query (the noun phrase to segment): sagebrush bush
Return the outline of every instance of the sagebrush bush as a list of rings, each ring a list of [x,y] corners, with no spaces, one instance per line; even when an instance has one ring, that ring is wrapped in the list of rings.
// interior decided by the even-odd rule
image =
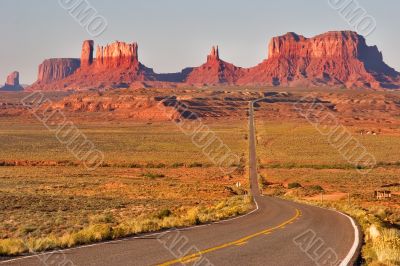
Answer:
[[[148,173],[144,173],[142,176],[150,179],[161,178],[165,177],[165,175],[164,174]]]
[[[203,164],[201,163],[196,162],[194,163],[189,164],[189,166],[187,167],[192,168],[203,167]]]
[[[94,225],[90,225],[90,226],[70,235],[71,238],[69,246],[73,246],[81,244],[86,244],[103,240],[108,240],[112,238],[112,229],[110,225],[104,224],[96,224]]]
[[[173,213],[168,209],[164,209],[162,210],[158,213],[156,217],[159,219],[162,219],[171,215]]]
[[[302,187],[300,183],[295,182],[293,183],[289,183],[288,185],[288,189],[298,188]]]
[[[394,229],[387,229],[385,228],[380,230],[380,235],[377,237],[372,239],[372,245],[377,257],[378,261],[382,263],[385,263],[389,265],[400,265],[400,230]]]
[[[182,163],[173,163],[171,167],[173,168],[177,168],[182,167],[185,165]]]
[[[325,190],[319,185],[312,185],[308,187],[310,190],[319,191],[317,192],[322,192]]]

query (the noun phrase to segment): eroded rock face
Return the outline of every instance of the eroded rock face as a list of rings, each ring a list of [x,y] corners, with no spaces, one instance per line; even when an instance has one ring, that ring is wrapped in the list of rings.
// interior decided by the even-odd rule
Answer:
[[[173,107],[176,105],[169,106],[165,105],[159,106],[162,103],[154,97],[129,95],[117,95],[113,93],[108,93],[104,95],[100,95],[97,93],[91,93],[87,94],[76,94],[66,97],[60,101],[43,106],[42,109],[57,109],[70,114],[78,115],[88,113],[97,113],[97,117],[102,117],[105,119],[126,119],[140,121],[167,121],[176,119],[181,117],[180,112]]]
[[[230,85],[259,85],[296,87],[297,86],[330,86],[352,88],[370,88],[377,89],[388,88],[393,89],[400,88],[400,74],[384,63],[382,55],[375,46],[368,46],[364,38],[353,31],[333,31],[310,38],[292,33],[288,33],[282,36],[272,38],[268,47],[268,58],[258,65],[251,68],[241,68],[224,61],[220,57],[218,46],[213,46],[205,64],[198,67],[188,68],[179,73],[157,74],[139,62],[137,43],[115,42],[105,46],[97,46],[95,60],[93,53],[94,42],[90,40],[85,41],[82,46],[81,60],[77,59],[52,59],[46,60],[40,65],[38,81],[31,89],[79,89],[132,87],[136,82],[139,86],[150,87],[159,87],[175,85],[180,86],[192,85],[196,86],[225,84]]]
[[[282,36],[272,38],[269,44],[269,54],[268,58],[283,57],[289,58],[292,57],[325,58],[333,57],[336,58],[349,58],[357,56],[357,52],[358,44],[363,38],[354,32],[346,31],[344,32],[329,32],[325,34],[319,35],[309,39],[295,33],[288,33]]]
[[[20,84],[19,81],[19,73],[18,71],[14,71],[8,75],[6,79],[5,85],[2,87],[0,87],[0,91],[20,91],[24,89]]]
[[[7,77],[6,81],[5,86],[13,86],[17,87],[20,86],[19,81],[19,72],[15,71],[11,73],[7,76]]]
[[[220,59],[218,46],[213,46],[210,53],[207,57],[207,62],[200,67],[196,67],[192,69],[188,69],[187,73],[181,72],[187,76],[184,80],[187,84],[192,85],[215,85],[223,83],[230,84],[234,84],[244,73],[243,69],[235,66]]]
[[[114,68],[124,66],[126,67],[137,66],[139,65],[138,54],[138,47],[137,43],[128,44],[124,42],[120,42],[116,42],[105,46],[97,46],[96,53],[96,68]]]
[[[239,84],[261,84],[291,86],[301,85],[312,86],[323,86],[328,85],[333,86],[375,88],[386,88],[398,82],[399,74],[393,69],[387,66],[384,62],[381,54],[376,47],[369,47],[363,37],[354,32],[348,31],[340,31],[336,32],[330,32],[309,38],[293,33],[288,33],[282,36],[272,38],[268,48],[268,59],[259,65],[250,69],[243,79],[238,81]]]
[[[207,57],[207,62],[216,62],[220,60],[219,55],[219,47],[217,46],[213,46],[210,53]]]
[[[64,79],[74,73],[80,66],[80,60],[71,58],[61,58],[57,59],[46,59],[43,63],[39,65],[38,78],[38,82],[46,84]]]
[[[83,42],[81,56],[81,68],[86,68],[93,64],[93,60],[94,42],[93,40],[87,40]]]
[[[117,42],[104,46],[97,46],[95,59],[93,53],[94,41],[88,40],[83,42],[81,55],[81,59],[52,59],[46,60],[39,68],[39,74],[38,81],[30,87],[29,90],[63,90],[71,88],[78,90],[84,90],[94,88],[103,88],[107,87],[120,88],[129,88],[134,82],[156,81],[156,76],[152,69],[146,67],[139,62],[138,55],[138,47],[137,43],[130,44],[122,42]]]

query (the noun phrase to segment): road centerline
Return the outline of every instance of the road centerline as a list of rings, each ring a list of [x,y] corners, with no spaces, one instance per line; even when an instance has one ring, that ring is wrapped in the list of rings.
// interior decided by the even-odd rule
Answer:
[[[299,209],[296,209],[294,216],[280,224],[273,227],[267,228],[263,230],[250,235],[244,237],[234,241],[229,242],[210,248],[176,259],[159,264],[156,265],[161,266],[168,266],[173,265],[179,263],[185,263],[193,259],[205,254],[226,248],[228,247],[240,245],[244,242],[246,242],[258,236],[267,234],[272,232],[285,226],[299,218],[301,213]]]
[[[173,265],[179,263],[184,263],[192,260],[204,254],[223,249],[228,247],[235,246],[240,246],[246,243],[250,240],[258,236],[263,235],[267,235],[275,230],[284,228],[288,225],[293,223],[297,219],[300,217],[301,213],[300,209],[295,209],[295,214],[289,219],[276,226],[269,228],[263,230],[247,236],[241,238],[235,241],[228,242],[214,247],[210,248],[179,258],[159,264],[159,266],[166,266]],[[257,204],[257,198],[261,196],[259,189],[257,177],[256,149],[255,144],[255,137],[254,114],[254,106],[255,100],[249,103],[249,159],[248,163],[249,165],[249,176],[250,186],[255,204]]]

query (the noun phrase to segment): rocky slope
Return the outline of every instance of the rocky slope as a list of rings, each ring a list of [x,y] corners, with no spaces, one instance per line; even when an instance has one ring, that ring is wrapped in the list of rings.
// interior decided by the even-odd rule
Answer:
[[[63,113],[67,113],[70,118],[77,117],[81,118],[86,116],[89,120],[98,119],[102,121],[111,120],[122,120],[126,119],[138,121],[168,121],[181,117],[180,112],[173,107],[177,104],[172,104],[168,106],[163,105],[158,98],[144,95],[121,94],[107,93],[106,94],[93,92],[73,94],[61,100],[41,107],[44,110],[62,110]],[[95,113],[96,117],[91,116],[90,113]]]
[[[199,67],[194,68],[186,70],[184,82],[190,85],[206,85],[225,84],[229,84],[233,85],[244,73],[243,69],[235,66],[220,59],[219,54],[219,49],[217,45],[216,47],[212,47],[211,53],[207,56],[207,62]]]
[[[0,87],[0,90],[5,91],[20,91],[24,89],[20,84],[19,81],[19,73],[18,71],[14,71],[7,76],[5,85],[2,87]]]
[[[97,46],[94,59],[94,42],[89,40],[84,42],[82,48],[81,59],[47,59],[39,68],[39,74],[38,81],[29,89],[54,89],[58,90],[67,89],[114,88],[159,87],[176,86],[231,85],[302,86],[331,86],[351,88],[392,89],[400,88],[400,74],[384,63],[382,55],[376,46],[368,46],[364,37],[350,31],[335,31],[309,38],[293,33],[288,33],[282,36],[272,38],[268,47],[268,58],[258,65],[248,69],[237,67],[220,59],[218,47],[213,47],[207,58],[207,62],[199,67],[184,69],[181,73],[157,74],[151,69],[141,64],[139,60],[137,43],[129,44],[122,42],[116,42],[106,46]]]

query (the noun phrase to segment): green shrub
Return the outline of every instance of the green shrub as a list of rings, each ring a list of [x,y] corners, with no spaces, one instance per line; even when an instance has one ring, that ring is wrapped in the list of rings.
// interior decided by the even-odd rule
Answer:
[[[98,223],[114,223],[116,220],[112,213],[103,213],[105,214],[96,215],[91,217],[91,223],[97,224]]]
[[[142,176],[150,179],[161,178],[165,177],[165,175],[163,174],[145,173],[143,174],[142,175]]]
[[[172,163],[172,168],[177,168],[182,167],[185,165],[182,163],[174,163],[173,165]]]
[[[266,179],[264,176],[260,175],[259,174],[258,179],[259,187],[260,185],[261,189],[264,189],[270,185],[270,184]]]
[[[201,163],[196,162],[194,163],[189,164],[189,168],[194,168],[203,167],[203,164]]]
[[[389,214],[389,212],[386,208],[378,207],[374,209],[373,209],[375,216],[376,216],[382,220],[386,220]]]
[[[21,229],[21,233],[24,235],[26,235],[35,231],[36,231],[37,228],[32,226],[26,226]]]
[[[324,190],[321,186],[317,185],[312,185],[307,187],[311,190],[312,190],[320,192],[323,192]]]
[[[173,213],[168,209],[164,209],[162,210],[157,214],[157,218],[162,219],[166,217],[168,217]]]
[[[139,168],[143,167],[139,164],[135,163],[132,163],[128,164],[128,167],[131,168]]]
[[[0,161],[0,166],[16,166],[14,165],[17,163],[13,162]]]
[[[293,183],[289,183],[288,185],[288,189],[301,188],[302,187],[300,183],[295,182]]]
[[[164,168],[167,166],[163,163],[155,164],[151,163],[147,163],[149,164],[146,164],[146,168]]]

